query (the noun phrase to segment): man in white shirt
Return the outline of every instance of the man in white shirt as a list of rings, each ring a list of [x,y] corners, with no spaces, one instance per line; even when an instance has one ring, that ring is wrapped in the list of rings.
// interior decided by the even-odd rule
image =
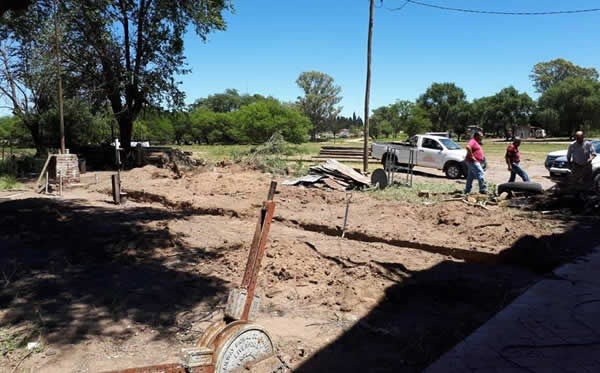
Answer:
[[[592,170],[592,161],[596,156],[594,148],[590,141],[584,141],[584,136],[582,130],[575,133],[576,141],[569,145],[567,155],[567,159],[571,173],[571,182],[583,189],[591,188],[593,171]]]

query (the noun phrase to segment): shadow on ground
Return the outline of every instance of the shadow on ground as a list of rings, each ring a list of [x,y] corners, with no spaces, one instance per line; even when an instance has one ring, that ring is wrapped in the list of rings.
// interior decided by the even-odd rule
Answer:
[[[33,322],[37,328],[41,328],[50,343],[59,344],[77,343],[89,335],[127,336],[128,330],[106,327],[125,319],[160,330],[175,327],[177,311],[190,309],[203,302],[213,306],[221,301],[225,285],[221,279],[208,276],[202,277],[179,269],[173,264],[179,261],[187,263],[224,255],[218,251],[186,246],[166,229],[166,224],[154,229],[149,228],[145,223],[185,218],[180,214],[164,210],[144,207],[123,209],[92,207],[71,201],[56,201],[49,199],[27,199],[0,203],[0,284],[0,325],[15,325]],[[157,248],[172,248],[168,257],[157,255]]]
[[[399,278],[396,284],[387,289],[384,299],[366,316],[360,320],[335,341],[318,351],[296,369],[295,373],[336,372],[420,372],[497,313],[544,276],[553,276],[551,271],[558,266],[590,252],[596,245],[600,244],[599,220],[570,221],[572,227],[564,233],[541,237],[525,236],[499,255],[496,263],[491,264],[445,261],[427,270],[411,272],[401,265],[390,263],[378,263],[385,268],[391,278]]]

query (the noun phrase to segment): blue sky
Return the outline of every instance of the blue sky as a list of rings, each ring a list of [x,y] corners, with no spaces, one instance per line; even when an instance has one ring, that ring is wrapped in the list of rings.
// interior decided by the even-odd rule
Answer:
[[[409,3],[401,12],[391,12],[383,8],[376,9],[374,30],[371,108],[389,104],[398,99],[414,100],[434,82],[454,82],[465,90],[469,100],[492,94],[509,85],[537,97],[528,76],[535,63],[561,57],[583,66],[600,69],[600,13],[572,15],[519,17],[463,14],[424,8]],[[201,97],[234,87],[241,92],[269,94],[284,101],[294,101],[301,93],[294,82],[302,71],[317,70],[331,75],[342,88],[344,115],[351,115],[353,111],[362,116],[364,104],[368,10],[368,0],[234,0],[236,12],[227,15],[228,31],[210,34],[208,43],[204,43],[192,33],[186,36],[186,53],[192,73],[182,78],[188,104]],[[598,0],[423,0],[445,6],[506,11],[535,11],[592,8],[598,7]],[[382,6],[392,8],[404,5],[404,0],[385,0]]]

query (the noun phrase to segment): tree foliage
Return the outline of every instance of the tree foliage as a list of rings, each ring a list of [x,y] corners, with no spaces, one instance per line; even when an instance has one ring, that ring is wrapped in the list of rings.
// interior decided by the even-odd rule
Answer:
[[[28,129],[38,154],[42,154],[46,151],[43,137],[42,116],[57,103],[56,78],[56,58],[55,39],[57,35],[52,24],[57,11],[48,0],[40,0],[24,15],[18,16],[10,12],[1,19],[0,27],[0,95],[10,106],[12,113],[19,118],[24,126]]]
[[[133,123],[143,108],[148,105],[158,107],[165,105],[175,107],[182,106],[184,95],[174,77],[189,72],[185,65],[184,48],[184,34],[191,26],[202,40],[206,40],[209,33],[227,28],[222,13],[232,9],[231,1],[227,0],[113,0],[95,1],[71,0],[61,2],[63,21],[66,27],[64,46],[67,51],[65,57],[70,69],[82,77],[81,88],[92,97],[109,101],[119,126],[121,143],[128,148],[132,135]]]
[[[413,107],[406,123],[406,127],[405,132],[409,137],[417,134],[429,131],[431,128],[432,124],[428,114],[421,106],[415,105]]]
[[[516,126],[529,124],[535,109],[535,103],[531,97],[526,93],[522,93],[511,86],[503,89],[495,95],[478,99],[472,103],[473,123],[481,127],[487,132],[491,132],[509,138],[515,131]]]
[[[542,94],[558,83],[568,78],[575,78],[592,79],[597,80],[599,76],[598,71],[594,68],[587,68],[576,65],[570,61],[559,58],[551,61],[537,63],[533,68],[530,77],[537,91]]]
[[[540,112],[539,116],[541,120],[545,120],[558,130],[561,135],[573,136],[574,131],[584,128],[591,128],[596,129],[600,128],[600,82],[594,79],[575,77],[571,77],[563,80],[554,85],[544,92],[539,101]]]
[[[428,116],[432,125],[432,130],[437,131],[448,131],[458,127],[463,127],[459,123],[460,116],[464,115],[463,111],[468,109],[465,93],[462,88],[457,87],[454,83],[433,83],[418,100],[418,104],[424,109]]]
[[[315,141],[317,133],[327,130],[327,122],[333,120],[338,116],[342,109],[338,105],[342,99],[341,92],[341,87],[334,84],[334,79],[330,76],[324,73],[316,71],[302,72],[295,82],[304,92],[304,97],[298,97],[298,104],[300,108],[312,123],[311,140]]]
[[[204,106],[214,112],[221,113],[226,113],[238,110],[243,106],[260,101],[265,99],[265,97],[259,94],[250,95],[248,94],[240,95],[236,89],[226,89],[224,93],[219,93],[203,98],[196,100],[190,107],[191,111]]]
[[[370,136],[378,137],[380,135],[396,137],[402,131],[406,129],[408,120],[413,112],[415,104],[409,101],[399,100],[392,104],[387,106],[383,106],[373,110],[373,114],[370,120]]]

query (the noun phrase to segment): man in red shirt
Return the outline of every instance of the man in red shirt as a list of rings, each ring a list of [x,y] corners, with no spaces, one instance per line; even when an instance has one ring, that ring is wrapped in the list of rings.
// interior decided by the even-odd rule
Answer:
[[[520,166],[520,153],[519,148],[521,141],[519,137],[515,137],[512,144],[508,146],[506,151],[505,158],[508,168],[511,173],[509,180],[509,182],[514,182],[517,174],[521,177],[524,182],[530,182],[528,175]]]
[[[468,170],[465,194],[469,194],[471,192],[473,180],[477,178],[479,186],[479,192],[482,194],[487,194],[487,185],[485,181],[485,173],[481,164],[484,160],[484,154],[481,146],[483,137],[483,133],[476,131],[472,139],[466,145],[467,153],[465,160]]]

